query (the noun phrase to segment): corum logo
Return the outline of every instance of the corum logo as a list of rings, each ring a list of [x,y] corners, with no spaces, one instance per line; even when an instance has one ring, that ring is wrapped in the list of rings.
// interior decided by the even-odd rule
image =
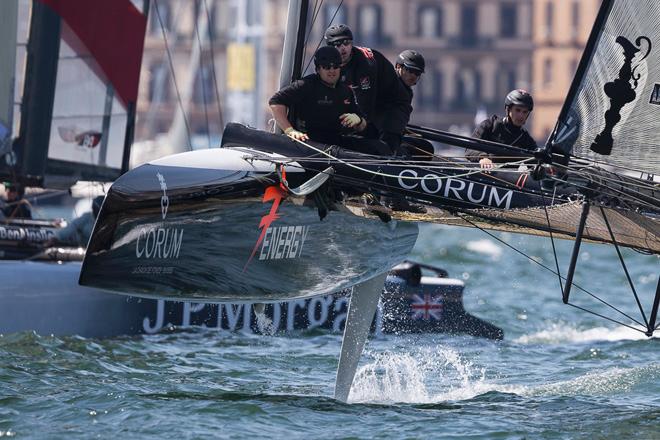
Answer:
[[[162,219],[165,220],[166,218],[169,205],[169,198],[167,194],[167,186],[163,175],[158,172],[156,175],[159,181],[161,190],[163,191],[163,195],[161,197],[161,207]]]
[[[271,186],[266,189],[262,202],[264,203],[273,200],[273,204],[270,211],[267,215],[263,216],[259,224],[259,228],[261,228],[261,233],[248,260],[243,269],[244,272],[256,253],[258,248],[262,243],[266,234],[266,232],[272,223],[279,218],[277,211],[282,200],[285,198],[286,194],[279,186]]]

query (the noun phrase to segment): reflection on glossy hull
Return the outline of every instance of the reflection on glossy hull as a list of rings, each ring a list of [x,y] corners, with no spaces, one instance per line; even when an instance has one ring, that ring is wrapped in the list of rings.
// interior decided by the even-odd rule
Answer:
[[[415,224],[392,221],[387,223],[354,215],[346,210],[332,211],[321,221],[315,204],[303,198],[289,197],[268,179],[254,173],[191,169],[176,167],[147,165],[122,177],[107,196],[86,255],[80,280],[82,284],[139,296],[206,302],[275,301],[309,297],[334,292],[354,285],[386,271],[404,259],[414,245],[419,230]],[[216,154],[225,154],[230,150],[218,150]],[[214,183],[208,179],[220,176]]]

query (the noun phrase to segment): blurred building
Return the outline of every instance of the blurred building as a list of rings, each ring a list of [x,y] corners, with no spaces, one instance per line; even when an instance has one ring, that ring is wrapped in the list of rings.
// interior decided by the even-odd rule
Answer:
[[[533,56],[532,85],[536,106],[534,112],[534,124],[531,131],[534,138],[539,142],[545,140],[553,129],[578,65],[600,5],[600,0],[534,0],[533,36],[534,48]]]
[[[418,49],[427,59],[427,71],[415,90],[413,123],[468,133],[474,128],[475,120],[494,113],[502,114],[504,95],[513,88],[525,88],[534,93],[538,103],[529,125],[540,142],[554,123],[596,12],[600,0],[410,0],[327,0],[310,4],[321,9],[310,12],[312,28],[307,41],[308,51],[306,62],[322,40],[323,31],[331,23],[347,23],[355,33],[355,44],[380,49],[392,62],[403,49]],[[186,108],[188,129],[193,137],[218,137],[225,121],[239,121],[265,129],[269,115],[266,100],[277,90],[288,0],[159,0],[152,3],[149,28],[145,46],[138,113],[137,139],[150,138],[169,129],[180,99]],[[209,15],[212,41],[204,41],[198,62],[191,58],[194,47],[199,45],[197,29]],[[160,25],[166,29],[167,46]]]

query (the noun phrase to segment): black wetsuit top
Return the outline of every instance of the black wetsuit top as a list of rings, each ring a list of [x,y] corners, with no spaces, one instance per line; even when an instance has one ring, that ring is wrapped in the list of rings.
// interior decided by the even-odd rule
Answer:
[[[474,131],[472,137],[514,146],[530,151],[534,151],[537,147],[535,140],[530,135],[525,128],[516,126],[510,122],[507,117],[503,120],[494,114],[492,117],[481,122]],[[508,154],[503,157],[475,150],[467,150],[466,156],[470,161],[477,162],[483,158],[488,158],[495,162],[508,162],[512,159],[506,156],[515,156],[515,153]]]
[[[351,59],[348,64],[342,67],[342,81],[349,85],[353,90],[357,99],[358,105],[381,137],[386,133],[392,133],[401,136],[410,117],[412,110],[411,101],[412,97],[396,73],[393,65],[380,52],[367,48],[355,46],[353,49]],[[394,149],[397,145],[391,145]]]
[[[342,126],[338,117],[345,113],[354,113],[364,117],[357,104],[352,90],[345,84],[338,82],[334,88],[322,82],[318,74],[311,74],[290,84],[274,94],[269,101],[269,105],[283,105],[289,108],[295,107],[295,121],[290,121],[297,130],[307,133],[311,139],[322,143],[341,144],[341,134],[349,134],[352,130]]]

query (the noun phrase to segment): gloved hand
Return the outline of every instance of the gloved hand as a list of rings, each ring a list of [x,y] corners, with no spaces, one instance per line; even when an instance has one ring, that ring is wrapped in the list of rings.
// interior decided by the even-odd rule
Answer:
[[[301,141],[306,141],[310,138],[309,137],[306,133],[301,132],[297,130],[292,127],[288,127],[284,132],[285,134],[293,139]]]
[[[341,123],[344,127],[353,128],[357,127],[362,122],[362,118],[356,114],[354,113],[345,113],[340,116],[340,121]]]

